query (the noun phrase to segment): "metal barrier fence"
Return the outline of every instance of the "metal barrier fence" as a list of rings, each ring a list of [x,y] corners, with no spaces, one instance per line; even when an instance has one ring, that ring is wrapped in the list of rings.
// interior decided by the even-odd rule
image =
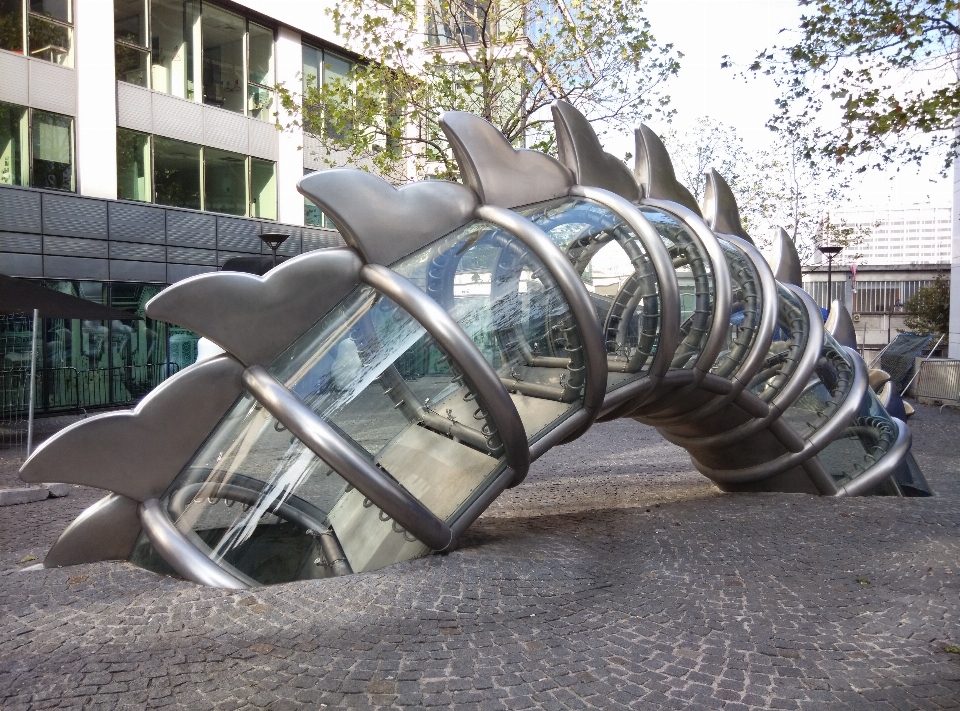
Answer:
[[[918,379],[915,385],[915,393],[918,401],[926,400],[946,404],[960,404],[960,360],[932,359],[922,363]]]
[[[71,367],[40,369],[36,375],[35,413],[42,414],[80,412],[93,408],[136,403],[161,382],[176,373],[180,368],[175,362],[88,370],[81,370]],[[12,423],[25,420],[28,407],[29,369],[0,370],[0,423]]]

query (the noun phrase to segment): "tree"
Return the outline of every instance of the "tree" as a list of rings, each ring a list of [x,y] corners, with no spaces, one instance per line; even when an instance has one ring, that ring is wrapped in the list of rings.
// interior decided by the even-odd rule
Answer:
[[[858,172],[899,161],[921,161],[928,153],[941,152],[945,174],[960,142],[954,130],[960,117],[960,85],[957,80],[956,52],[960,35],[957,0],[816,0],[799,0],[813,11],[803,14],[796,42],[764,51],[748,69],[773,77],[783,92],[768,126],[808,136],[805,159],[830,156],[838,163],[854,157]],[[830,108],[840,109],[839,121],[824,125],[817,124],[818,115]]]
[[[908,315],[904,322],[906,327],[917,333],[930,333],[938,336],[949,332],[950,286],[950,281],[942,273],[937,275],[932,284],[922,288],[904,302],[904,310]]]
[[[836,170],[804,159],[804,140],[785,132],[777,133],[770,145],[757,151],[748,149],[734,128],[704,117],[699,119],[687,131],[669,131],[664,138],[679,180],[701,201],[705,184],[704,173],[714,167],[729,184],[736,198],[743,226],[760,247],[768,247],[777,226],[785,229],[795,244],[804,264],[814,263],[817,244],[830,244],[844,247],[846,259],[855,260],[859,255],[859,249],[870,232],[869,226],[853,225],[830,218],[829,209],[843,203],[846,185]]]
[[[289,87],[279,87],[282,105],[307,132],[318,135],[329,165],[346,162],[373,170],[396,183],[428,175],[453,179],[457,172],[452,152],[437,122],[440,112],[451,109],[469,111],[494,123],[514,145],[550,150],[554,141],[549,103],[560,97],[609,129],[635,124],[657,112],[667,113],[668,97],[660,91],[665,80],[679,70],[678,59],[670,45],[658,45],[643,14],[643,0],[581,0],[565,3],[552,0],[427,0],[418,14],[410,4],[385,4],[376,0],[339,0],[329,12],[346,45],[366,59],[347,78],[329,81],[300,94]]]

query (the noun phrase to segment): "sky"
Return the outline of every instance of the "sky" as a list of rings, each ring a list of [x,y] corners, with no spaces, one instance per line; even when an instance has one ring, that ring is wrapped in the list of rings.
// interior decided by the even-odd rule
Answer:
[[[782,28],[796,28],[800,12],[796,0],[647,0],[647,13],[655,37],[662,43],[672,43],[683,55],[680,72],[667,89],[677,114],[672,123],[680,132],[704,115],[734,127],[749,149],[763,149],[768,143],[771,135],[764,125],[774,111],[774,100],[779,94],[773,82],[763,77],[744,80],[736,69],[721,69],[722,56],[728,55],[737,66],[745,67],[764,49],[789,39],[779,33]],[[939,178],[937,160],[931,160],[918,172],[914,167],[903,167],[900,172],[872,172],[864,175],[850,196],[853,204],[872,205],[909,204],[929,201],[942,206],[951,206],[952,180]],[[607,150],[617,156],[633,150],[633,136],[624,136],[618,141],[608,137],[605,141]],[[667,126],[651,121],[651,128],[658,132],[666,130]]]

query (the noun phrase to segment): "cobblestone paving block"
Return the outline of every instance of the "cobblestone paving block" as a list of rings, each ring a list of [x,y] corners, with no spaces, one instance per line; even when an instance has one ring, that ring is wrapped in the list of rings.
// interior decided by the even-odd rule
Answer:
[[[236,592],[203,588],[117,562],[25,572],[29,557],[41,559],[66,524],[103,493],[76,488],[69,497],[4,509],[0,522],[0,707],[7,709],[85,708],[269,709],[326,708],[588,709],[960,709],[960,655],[947,650],[960,646],[960,436],[960,414],[922,407],[912,422],[915,453],[939,495],[931,499],[860,498],[838,500],[797,495],[726,495],[692,472],[685,454],[631,421],[599,425],[575,444],[552,451],[535,465],[528,478],[472,527],[461,550],[401,564],[374,573]]]

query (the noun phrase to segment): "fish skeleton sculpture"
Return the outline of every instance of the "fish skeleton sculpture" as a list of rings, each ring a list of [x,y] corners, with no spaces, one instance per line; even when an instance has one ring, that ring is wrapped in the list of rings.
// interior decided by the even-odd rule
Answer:
[[[42,445],[22,467],[23,480],[83,484],[112,492],[72,522],[45,558],[47,567],[119,558],[207,585],[234,588],[368,571],[435,551],[452,551],[465,530],[506,488],[522,483],[531,463],[554,446],[574,441],[595,422],[627,417],[652,426],[689,452],[694,466],[724,491],[781,491],[836,496],[921,493],[927,488],[911,457],[909,427],[888,414],[868,384],[868,369],[851,345],[849,314],[836,302],[826,329],[819,308],[799,286],[799,260],[790,239],[780,237],[771,269],[743,229],[731,190],[716,172],[708,173],[703,211],[676,178],[663,144],[645,125],[638,130],[636,171],[604,152],[589,122],[568,103],[553,105],[560,159],[513,147],[493,125],[473,115],[452,111],[441,117],[464,182],[424,181],[397,188],[362,170],[334,169],[305,176],[299,189],[335,223],[347,247],[317,250],[286,261],[263,277],[229,271],[195,276],[164,290],[147,305],[147,315],[193,330],[224,349],[167,379],[132,411],[106,414],[76,423]],[[603,285],[594,268],[616,252],[633,273]]]

